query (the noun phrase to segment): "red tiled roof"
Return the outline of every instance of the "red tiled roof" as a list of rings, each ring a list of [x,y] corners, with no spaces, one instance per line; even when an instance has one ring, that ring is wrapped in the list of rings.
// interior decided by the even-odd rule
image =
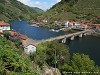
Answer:
[[[75,23],[76,22],[69,22],[69,24],[73,26]]]
[[[25,40],[29,38],[25,35],[19,34],[18,37],[23,40]]]
[[[9,31],[11,36],[16,36],[20,38],[21,40],[25,40],[29,38],[25,35],[18,33],[14,31]]]
[[[11,25],[2,21],[0,21],[0,26],[9,26]]]
[[[33,40],[29,38],[25,40],[22,40],[22,44],[25,48],[26,47],[30,45],[36,46],[37,44],[37,42],[33,41]]]
[[[83,24],[81,25],[87,29],[88,28],[91,28],[86,24]]]

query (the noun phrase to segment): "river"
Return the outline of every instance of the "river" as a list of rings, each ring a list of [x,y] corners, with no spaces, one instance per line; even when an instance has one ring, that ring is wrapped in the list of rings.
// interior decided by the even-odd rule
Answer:
[[[71,56],[73,53],[83,53],[89,55],[90,58],[95,61],[96,65],[100,66],[100,57],[99,59],[100,55],[100,38],[99,37],[91,36],[84,36],[81,38],[75,38],[75,40],[71,41],[67,41],[66,43],[69,47]],[[48,38],[57,36],[65,34],[70,34],[67,32],[62,32],[64,31],[57,32],[49,31],[48,29],[39,27],[36,27],[28,25],[29,24],[25,21],[13,21],[15,22],[11,22],[11,25],[13,29],[22,34],[26,35],[31,38],[37,40],[47,39]]]
[[[64,31],[57,32],[49,31],[48,29],[40,27],[31,26],[25,21],[13,21],[15,22],[11,22],[12,28],[18,32],[22,34],[26,35],[31,38],[35,40],[39,40],[46,39],[48,38],[57,36],[65,34],[70,34],[67,32],[62,32]]]

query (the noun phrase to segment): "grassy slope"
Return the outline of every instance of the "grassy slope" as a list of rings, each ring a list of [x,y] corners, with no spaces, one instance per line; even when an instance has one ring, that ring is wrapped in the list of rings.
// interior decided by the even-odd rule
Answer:
[[[75,18],[75,14],[71,13],[73,12],[69,12],[70,10],[70,6],[69,8],[68,3],[64,2],[66,3],[59,3],[55,5],[49,10],[45,13],[45,15],[46,17],[48,14],[48,18],[52,20],[50,21],[55,20],[62,20],[60,21],[64,20],[67,20],[73,18]]]
[[[76,3],[78,4],[75,4],[73,8],[77,10],[78,8],[78,11],[85,13],[83,14],[87,13],[85,14],[89,13],[97,16],[100,16],[100,0],[80,0]]]

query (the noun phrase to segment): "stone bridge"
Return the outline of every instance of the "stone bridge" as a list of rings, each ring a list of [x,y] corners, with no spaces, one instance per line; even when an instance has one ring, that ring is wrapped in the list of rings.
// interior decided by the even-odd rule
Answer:
[[[49,41],[58,40],[62,39],[62,43],[66,43],[66,39],[69,38],[71,40],[75,40],[73,39],[77,36],[82,37],[82,36],[87,34],[88,32],[88,30],[84,30],[86,31],[82,31],[74,33],[73,33],[62,35],[56,37],[48,38],[50,39],[45,39],[37,41],[38,45],[39,44],[43,42]]]

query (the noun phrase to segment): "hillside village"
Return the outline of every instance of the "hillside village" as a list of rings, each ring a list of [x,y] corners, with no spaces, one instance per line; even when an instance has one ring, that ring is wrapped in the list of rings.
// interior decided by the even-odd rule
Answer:
[[[47,19],[44,19],[44,20],[39,20],[39,21],[38,20],[35,20],[32,22],[32,24],[36,24],[37,26],[41,26],[44,25],[44,27],[47,27],[48,28],[48,26],[51,26],[51,29],[54,29],[52,28],[53,26],[63,26],[62,29],[61,28],[59,30],[64,30],[64,31],[67,31],[71,29],[79,29],[80,30],[83,29],[84,30],[85,29],[86,30],[86,29],[94,28],[98,30],[100,29],[100,24],[93,24],[93,23],[90,23],[90,21],[86,23],[75,22],[75,21],[63,21],[62,23],[61,21],[54,21],[54,23],[50,24],[49,23]],[[53,26],[52,25],[53,25]]]

